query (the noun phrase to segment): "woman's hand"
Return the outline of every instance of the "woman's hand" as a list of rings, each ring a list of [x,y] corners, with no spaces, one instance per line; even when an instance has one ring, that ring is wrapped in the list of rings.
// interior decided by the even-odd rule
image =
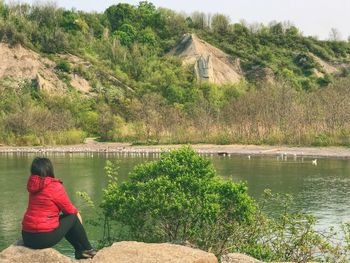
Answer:
[[[78,211],[77,216],[81,224],[83,224],[82,218],[79,212]]]

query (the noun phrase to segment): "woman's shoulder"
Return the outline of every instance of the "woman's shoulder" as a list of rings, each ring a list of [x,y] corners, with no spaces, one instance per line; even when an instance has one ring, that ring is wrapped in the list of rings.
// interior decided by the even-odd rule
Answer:
[[[65,188],[63,187],[63,183],[60,179],[54,178],[50,178],[48,184],[47,183],[47,188],[52,189],[54,189],[59,190]]]

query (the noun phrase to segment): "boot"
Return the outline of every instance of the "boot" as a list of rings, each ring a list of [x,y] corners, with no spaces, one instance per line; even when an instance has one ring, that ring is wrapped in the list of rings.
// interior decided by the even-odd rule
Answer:
[[[86,259],[93,258],[96,254],[97,252],[93,249],[89,249],[91,250],[75,251],[75,258],[78,259]]]

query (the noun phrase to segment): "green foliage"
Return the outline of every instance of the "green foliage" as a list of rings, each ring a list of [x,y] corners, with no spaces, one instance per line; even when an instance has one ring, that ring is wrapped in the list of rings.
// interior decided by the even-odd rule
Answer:
[[[350,255],[347,242],[343,243],[338,243],[334,241],[337,234],[332,228],[324,232],[320,232],[316,230],[316,220],[313,216],[305,214],[299,211],[295,211],[292,197],[288,195],[272,194],[270,190],[265,190],[264,196],[259,208],[254,215],[254,224],[237,230],[236,237],[232,240],[230,250],[248,254],[265,261],[281,261],[304,262],[316,261],[319,262],[346,262]],[[269,216],[263,212],[267,207],[273,211],[282,211]],[[342,225],[344,238],[348,235],[347,225]]]
[[[115,127],[115,121],[110,109],[107,104],[99,104],[97,108],[97,121],[96,119],[97,125],[97,132],[100,136],[101,140],[105,141],[113,139],[113,135]]]
[[[48,139],[49,144],[54,145],[70,145],[79,144],[83,143],[86,137],[86,133],[83,131],[75,129],[71,129],[71,130],[49,133],[46,136]]]
[[[134,42],[136,37],[136,31],[133,26],[132,26],[129,24],[123,24],[118,31],[115,32],[116,37],[120,40],[121,44],[126,45],[128,45]]]
[[[250,224],[254,210],[254,201],[248,196],[245,184],[236,184],[219,178],[210,162],[197,154],[189,146],[163,154],[160,160],[137,166],[130,176],[130,181],[119,184],[115,181],[111,182],[104,191],[102,207],[107,217],[126,226],[132,239],[151,242],[183,242],[188,241],[206,250],[210,249],[216,253],[220,253],[223,246],[234,232],[236,226],[241,224],[245,225]],[[114,169],[107,165],[108,170]]]
[[[3,125],[0,128],[2,142],[9,145],[18,145],[75,144],[83,142],[86,136],[86,132],[81,129],[88,130],[86,127],[90,124],[84,120],[85,112],[90,112],[93,106],[88,98],[81,98],[77,99],[77,94],[71,93],[64,95],[51,95],[38,91],[36,82],[25,82],[17,87],[13,87],[13,80],[3,81],[0,81],[0,117]],[[84,122],[85,126],[78,123]]]
[[[136,141],[140,143],[203,142],[226,143],[255,143],[324,145],[318,134],[328,134],[327,145],[347,144],[347,135],[343,136],[338,131],[349,128],[346,117],[331,118],[322,107],[323,102],[311,103],[308,99],[318,92],[320,87],[326,88],[337,82],[338,75],[325,73],[312,54],[332,63],[347,65],[350,47],[347,41],[320,41],[312,37],[304,37],[292,24],[273,22],[268,25],[239,23],[232,24],[226,16],[217,13],[212,17],[197,11],[190,16],[163,8],[158,8],[149,2],[143,1],[137,5],[123,4],[112,5],[103,13],[89,13],[73,10],[66,10],[50,3],[31,6],[27,4],[0,4],[0,40],[11,45],[21,44],[44,55],[57,62],[55,73],[68,87],[70,93],[62,99],[55,97],[56,101],[40,92],[34,80],[30,90],[11,93],[7,89],[4,93],[4,101],[0,102],[3,121],[1,130],[4,138],[14,138],[20,136],[30,136],[24,140],[37,144],[43,141],[29,139],[41,134],[31,121],[41,115],[37,113],[20,118],[22,102],[29,112],[45,112],[44,116],[57,120],[61,109],[67,120],[65,125],[60,119],[44,129],[51,131],[76,129],[84,131],[88,136],[100,136],[101,140]],[[181,59],[165,55],[176,45],[184,33],[192,32],[238,59],[248,82],[222,86],[196,82],[193,66],[183,66]],[[279,107],[273,119],[266,113],[259,113],[248,104],[255,99],[255,91],[269,86],[270,82],[287,83],[291,88],[300,92],[291,110],[296,118]],[[71,74],[77,74],[89,81],[96,95],[88,99],[73,91]],[[276,104],[269,97],[262,97],[255,102],[262,110]],[[327,109],[335,116],[343,116],[334,104]],[[345,65],[338,77],[347,77],[348,69]],[[23,127],[19,127],[11,118],[23,121]],[[17,98],[22,95],[30,101],[26,103]],[[308,116],[307,111],[314,112],[314,116],[323,116],[319,118]],[[106,105],[106,111],[99,110],[97,105]],[[75,55],[83,60],[74,65]],[[60,53],[73,57],[66,61]],[[286,127],[289,120],[294,122],[292,127]],[[13,84],[20,89],[25,89],[24,85]],[[16,140],[6,139],[7,143]]]
[[[152,29],[153,28],[148,27],[144,29],[139,33],[138,40],[138,42],[143,44],[152,45],[152,46],[156,45],[157,40],[157,36],[156,35]]]
[[[305,73],[303,74],[308,76],[312,74],[312,70],[316,68],[317,68],[317,64],[310,55],[308,55],[304,53],[300,53],[295,56],[294,61],[303,71]]]
[[[135,7],[129,4],[125,3],[120,3],[117,5],[113,5],[106,9],[105,14],[106,15],[111,26],[112,31],[114,31],[118,29],[124,24],[132,22],[135,18]]]
[[[71,11],[67,11],[65,10],[62,15],[62,17],[60,21],[60,27],[64,28],[65,30],[73,34],[77,33],[74,31],[80,31],[84,33],[87,33],[89,29],[89,27],[87,23],[85,22],[84,18],[81,18],[78,13]]]
[[[66,60],[59,60],[56,65],[55,69],[63,72],[70,73],[72,69],[71,66],[71,64]]]
[[[109,181],[107,187],[103,191],[103,199],[100,207],[102,214],[98,214],[99,222],[94,222],[95,226],[103,227],[104,237],[99,244],[108,245],[117,240],[137,240],[151,242],[173,242],[178,243],[189,242],[195,246],[214,253],[218,255],[235,252],[245,253],[263,261],[324,262],[347,262],[350,255],[350,223],[341,224],[340,232],[336,233],[332,228],[325,232],[316,231],[316,221],[314,217],[294,209],[293,198],[288,195],[274,194],[269,190],[265,190],[263,198],[259,205],[248,196],[245,184],[240,183],[236,184],[219,178],[209,160],[198,155],[189,147],[183,147],[179,149],[162,154],[160,160],[147,163],[138,166],[131,172],[129,181],[119,183],[117,179],[118,171],[118,163],[106,161],[105,171]],[[91,207],[93,202],[86,193],[78,193]],[[344,238],[342,242],[336,242],[335,236],[341,234]],[[263,211],[282,211],[268,214]]]
[[[213,31],[218,34],[225,34],[228,32],[229,28],[230,21],[229,17],[226,16],[221,14],[214,14],[211,21],[211,26]]]
[[[9,24],[5,23],[0,20],[0,41],[5,42],[6,42],[12,45],[21,44],[25,44],[26,42],[26,38],[24,34],[18,31],[14,25]]]

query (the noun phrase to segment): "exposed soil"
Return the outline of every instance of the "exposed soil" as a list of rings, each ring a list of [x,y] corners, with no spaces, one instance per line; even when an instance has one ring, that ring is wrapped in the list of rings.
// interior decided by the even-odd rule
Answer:
[[[41,90],[58,93],[66,91],[67,87],[66,83],[59,79],[55,72],[55,62],[47,58],[42,57],[41,55],[32,50],[23,47],[19,45],[12,47],[5,43],[0,43],[0,56],[1,60],[0,67],[0,78],[10,77],[14,79],[14,81],[35,80]],[[91,89],[89,82],[80,76],[75,74],[70,74],[71,82],[70,81],[71,86],[85,94],[89,93]],[[65,58],[74,63],[82,64],[87,67],[89,64],[76,56],[70,55],[65,55]]]
[[[327,62],[315,55],[311,53],[310,54],[315,61],[320,65],[323,72],[327,74],[333,74],[339,72],[339,69],[330,63]]]
[[[180,57],[185,65],[194,65],[195,72],[198,80],[203,80],[222,85],[223,84],[237,83],[243,78],[243,74],[240,65],[239,59],[234,59],[230,56],[219,49],[200,39],[195,34],[185,34],[181,42],[170,51],[168,54]]]

